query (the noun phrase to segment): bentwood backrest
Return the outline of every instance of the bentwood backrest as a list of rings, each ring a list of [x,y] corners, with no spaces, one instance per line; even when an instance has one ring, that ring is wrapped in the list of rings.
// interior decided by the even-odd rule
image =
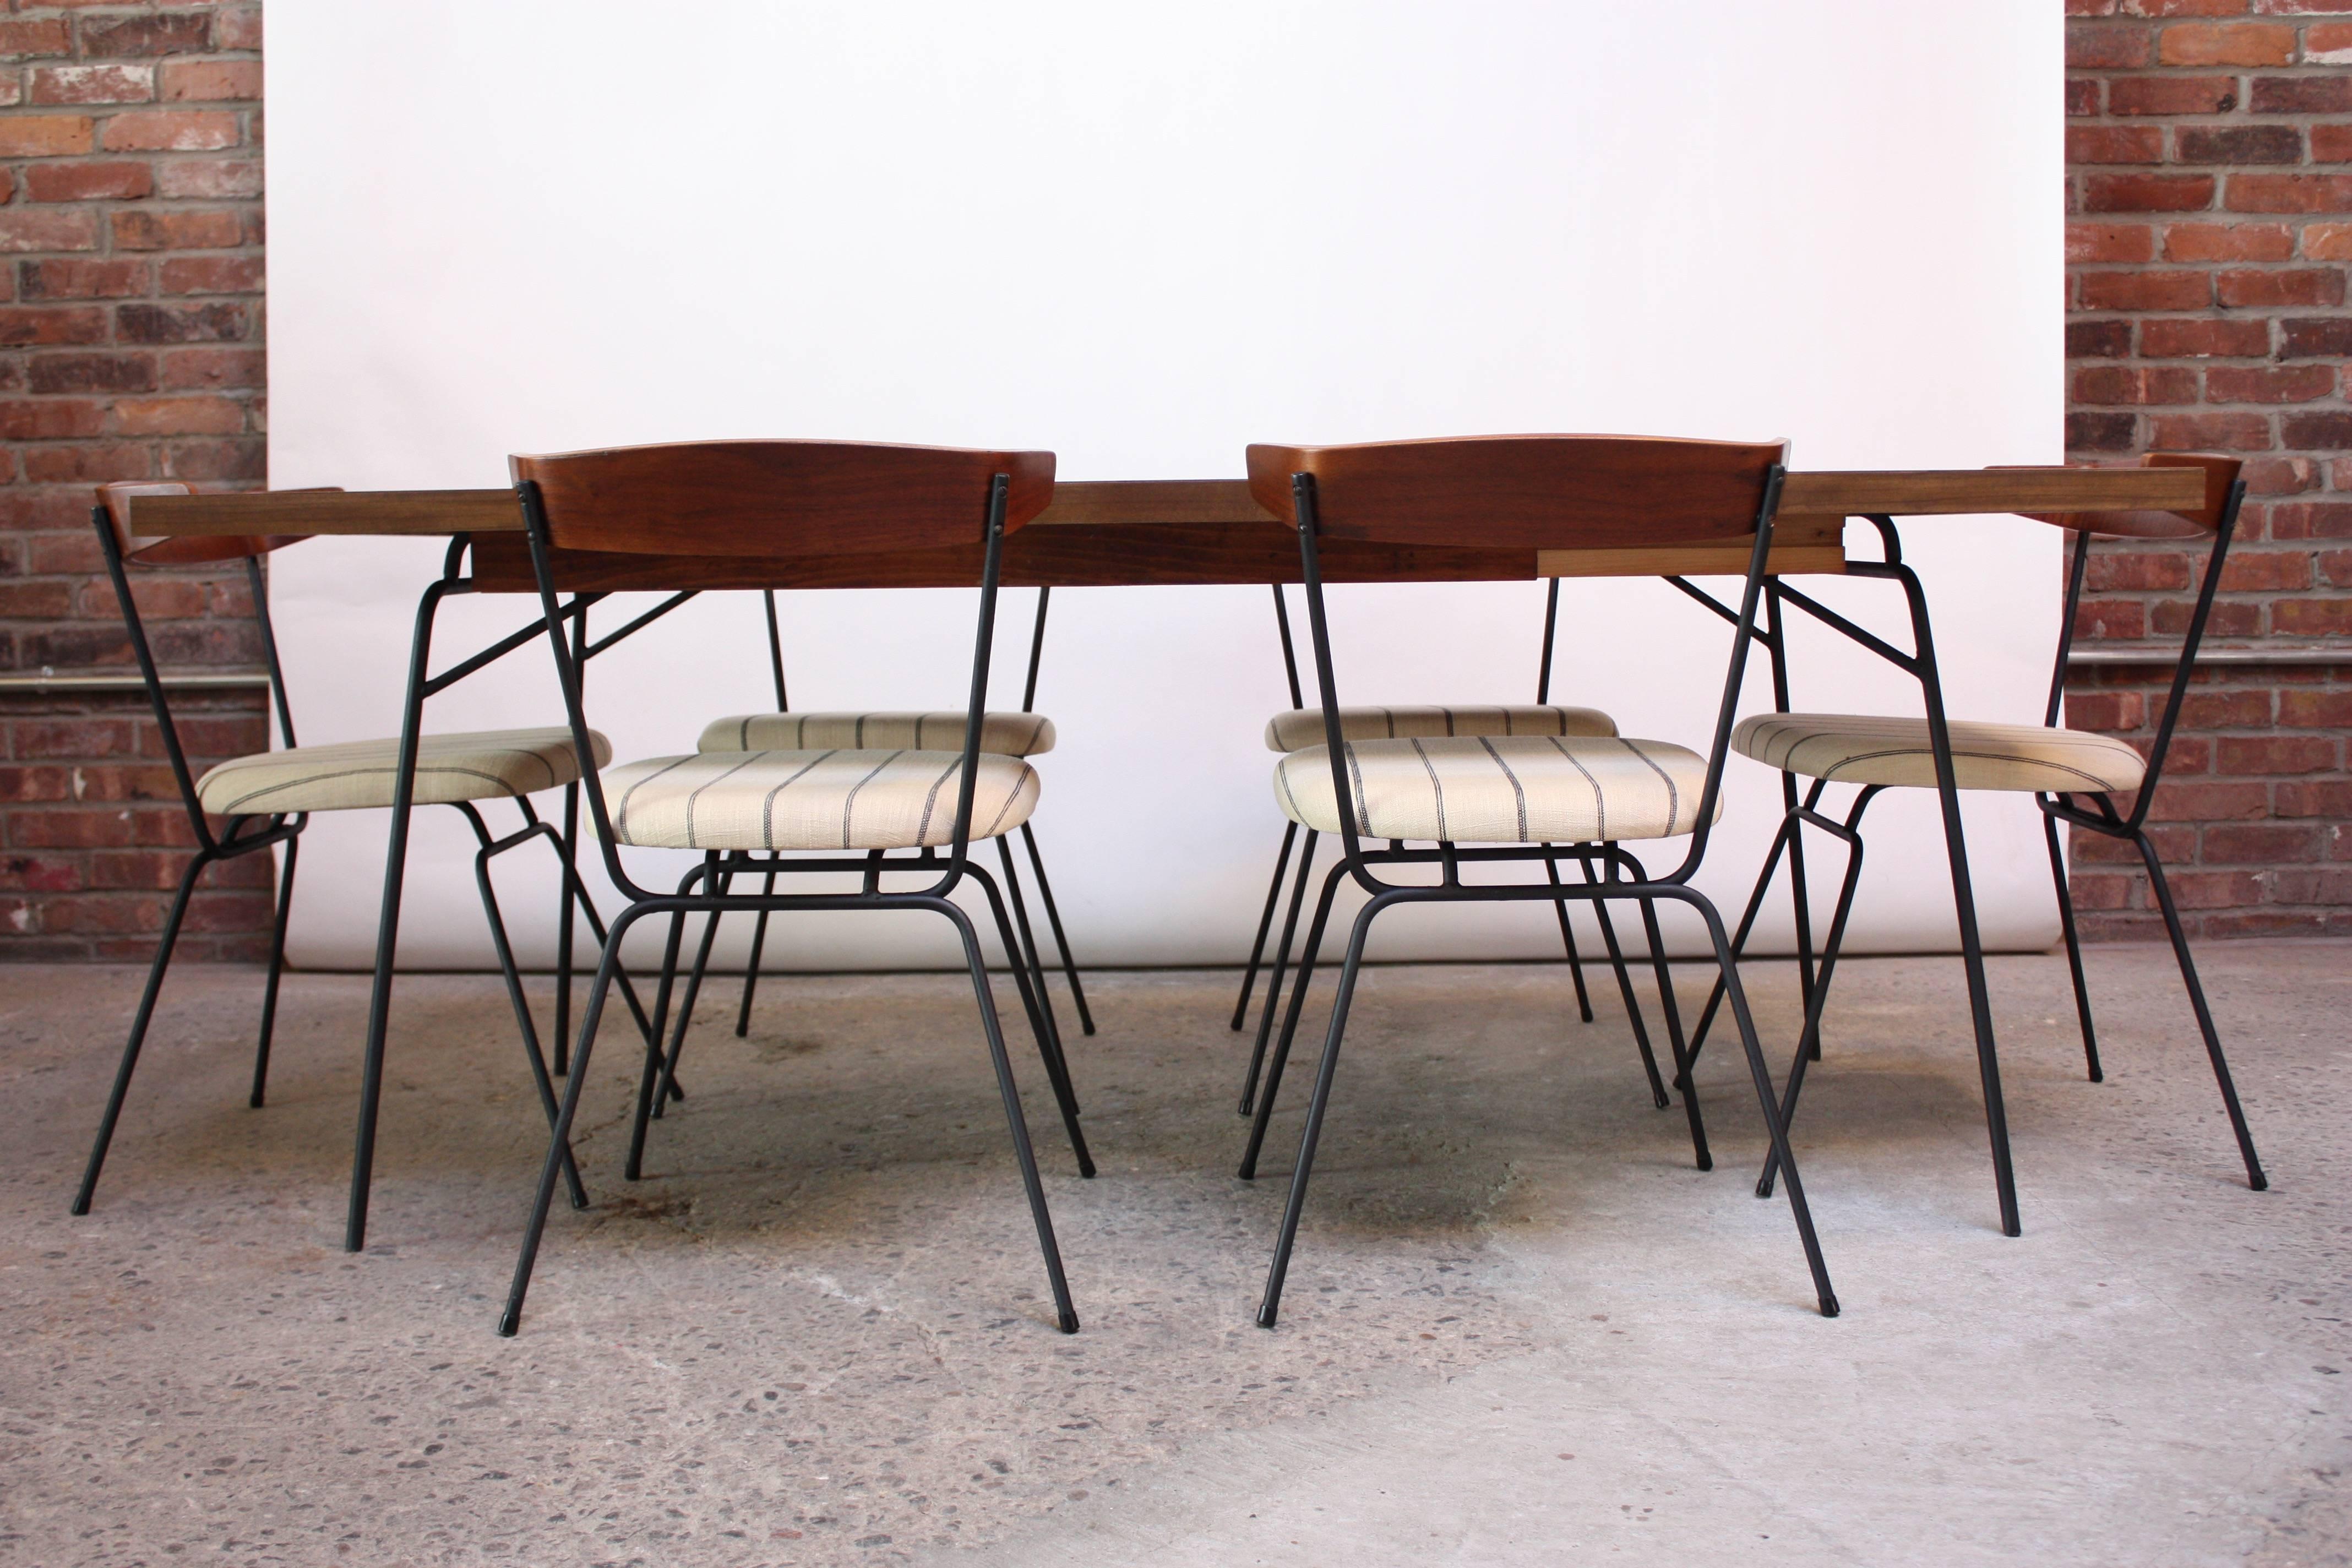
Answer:
[[[2128,818],[2134,830],[2147,816],[2168,759],[2169,744],[2190,683],[2244,495],[2242,459],[2212,454],[2148,453],[2140,458],[2141,467],[2196,468],[2204,475],[2204,499],[2199,507],[2183,511],[2108,511],[2028,516],[2074,531],[2077,538],[2070,565],[2059,637],[2045,708],[2044,725],[2057,727],[2063,707],[2071,652],[2094,537],[2163,540],[2211,538],[2212,542],[2147,758],[2146,772]]]
[[[132,501],[141,497],[192,495],[190,486],[177,481],[113,481],[97,488],[93,516],[132,651],[148,691],[158,731],[198,843],[208,847],[215,842],[197,794],[195,777],[179,737],[161,675],[125,570],[128,565],[151,566],[244,563],[282,745],[289,749],[297,744],[260,565],[260,556],[306,537],[262,535],[141,536],[131,530]]]
[[[509,458],[514,481],[538,485],[552,545],[559,549],[656,554],[749,557],[842,554],[979,544],[984,538],[988,498],[994,475],[1011,479],[1003,529],[1008,533],[1038,515],[1052,500],[1054,454],[824,441],[748,440],[653,445]]]
[[[142,565],[202,564],[249,559],[301,541],[308,536],[248,535],[142,536],[132,531],[132,500],[142,497],[184,497],[194,493],[189,484],[174,481],[114,481],[99,487],[98,499],[125,563]]]
[[[1753,536],[1769,471],[1783,459],[1784,445],[1612,436],[1561,435],[1448,438],[1322,447],[1251,446],[1246,455],[1252,496],[1260,505],[1295,525],[1292,476],[1303,472],[1314,476],[1321,534],[1327,538],[1397,543],[1521,549],[1616,548],[1725,541]]]

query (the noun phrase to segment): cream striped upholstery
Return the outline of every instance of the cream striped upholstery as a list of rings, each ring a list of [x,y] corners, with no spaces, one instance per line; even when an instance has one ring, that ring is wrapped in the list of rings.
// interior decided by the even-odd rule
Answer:
[[[392,805],[400,744],[397,738],[296,748],[250,755],[218,764],[203,775],[197,785],[200,803],[209,814],[251,816],[384,807]],[[420,738],[414,800],[421,805],[513,797],[571,783],[581,775],[568,727],[426,735]],[[612,752],[603,734],[591,731],[598,766],[609,760]]]
[[[672,848],[813,850],[866,850],[946,845],[951,841],[962,760],[960,751],[817,749],[706,752],[634,763],[604,772],[602,781],[616,838],[623,844]],[[983,753],[979,758],[971,836],[976,841],[1011,831],[1027,819],[1040,796],[1038,774],[1018,758]]]
[[[781,712],[730,716],[709,724],[698,742],[698,751],[814,750],[831,748],[961,750],[967,714],[960,711],[899,711]],[[982,716],[981,751],[1005,756],[1026,757],[1052,751],[1056,732],[1049,718],[1034,713],[987,711]]]
[[[1679,745],[1623,738],[1516,736],[1381,740],[1350,742],[1345,747],[1360,835],[1374,838],[1466,843],[1557,843],[1667,837],[1694,831],[1706,774],[1706,759]],[[1276,765],[1276,800],[1291,820],[1320,832],[1337,832],[1340,826],[1327,746],[1311,746],[1290,752]]]
[[[1595,710],[1551,705],[1344,707],[1339,710],[1342,738],[1348,741],[1464,736],[1614,736],[1618,730],[1611,716]],[[1264,735],[1267,748],[1281,753],[1327,742],[1322,709],[1314,707],[1278,713],[1269,721]]]
[[[1732,743],[1741,753],[1784,771],[1844,783],[1934,789],[1937,784],[1927,722],[1921,718],[1828,714],[1761,714],[1748,718],[1736,729]],[[1949,725],[1958,787],[1983,791],[2110,793],[2136,790],[2145,776],[2145,761],[2132,746],[2111,736],[2061,729],[1952,721]]]

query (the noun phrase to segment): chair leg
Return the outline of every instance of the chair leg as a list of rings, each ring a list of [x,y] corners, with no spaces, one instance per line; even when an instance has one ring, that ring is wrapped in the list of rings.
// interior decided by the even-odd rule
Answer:
[[[2178,911],[2155,848],[2144,833],[2135,833],[2135,840],[2150,877],[2182,976],[2245,1167],[2250,1186],[2256,1191],[2267,1190],[2267,1177],[2261,1167]]]
[[[1652,1091],[1654,1109],[1666,1110],[1672,1103],[1659,1072],[1652,1044],[1606,902],[1595,900],[1593,906],[1643,1064]],[[1582,864],[1587,884],[1598,883],[1601,879],[1589,860]]]
[[[1785,814],[1731,939],[1735,960],[1744,956],[1745,945],[1761,909],[1782,855],[1789,847],[1792,837],[1801,831],[1800,820],[1792,810]],[[1690,1038],[1689,1056],[1695,1065],[1727,993],[1725,984],[1718,976]],[[1811,798],[1817,801],[1820,790],[1816,787]]]
[[[743,974],[743,984],[735,1033],[739,1038],[747,1037],[749,1026],[771,912],[763,908],[757,914],[750,953]],[[777,874],[772,871],[764,875],[762,896],[772,896]]]
[[[285,946],[299,848],[299,837],[285,840],[286,860],[282,872],[272,933],[269,965],[267,978],[248,1104],[253,1109],[263,1108],[285,953]]]
[[[1561,900],[1555,904],[1567,962],[1570,970],[1580,1022],[1591,1025],[1594,1016],[1580,963],[1567,900]],[[1549,883],[1556,888],[1561,885],[1557,861],[1549,858],[1544,862]]]
[[[671,1041],[660,1077],[664,1089],[654,1100],[651,1113],[655,1119],[661,1119],[670,1097],[667,1087],[674,1084],[687,1031],[690,1026],[701,984],[705,978],[719,918],[718,911],[707,914],[693,965],[690,970],[672,1030]],[[731,884],[731,873],[717,875],[712,891],[722,896]]]
[[[568,1069],[569,1033],[574,962],[575,909],[571,885],[575,870],[578,838],[580,786],[577,781],[564,787],[563,826],[558,839],[558,851],[565,867],[559,879],[558,942],[551,1069],[555,1076],[564,1076]]]
[[[486,826],[473,806],[462,806],[482,843],[476,858],[477,885],[532,1077],[551,1128],[557,1119],[558,1107],[550,1073],[489,874],[489,862],[496,853]],[[572,1207],[582,1210],[588,1206],[588,1199],[568,1144],[563,1152],[564,1173]]]
[[[214,857],[199,851],[184,871],[159,939],[158,947],[85,1172],[69,1212],[78,1217],[89,1214],[95,1187],[108,1152],[184,919],[198,878]]]
[[[1769,1135],[1772,1153],[1784,1178],[1788,1198],[1816,1292],[1818,1309],[1824,1317],[1836,1317],[1840,1311],[1789,1143],[1786,1126],[1737,970],[1728,938],[1713,904],[1693,890],[1680,889],[1677,895],[1696,909],[1705,921],[1719,970],[1724,978],[1734,1022],[1738,1031]]]
[[[1266,994],[1239,1105],[1239,1114],[1251,1114],[1282,984],[1318,846],[1319,834],[1310,827],[1304,836],[1291,898],[1269,975]]]
[[[1847,844],[1849,858],[1826,942],[1821,953],[1820,965],[1805,1005],[1805,1022],[1780,1103],[1783,1128],[1791,1127],[1809,1063],[1819,1060],[1818,1040],[1821,1025],[1863,868],[1864,850],[1858,825],[1875,790],[1869,790],[1856,801],[1840,835]],[[1776,1156],[1769,1156],[1756,1190],[1759,1197],[1770,1197],[1778,1168]]]
[[[1008,965],[1024,972],[1034,991],[1035,1005],[1041,1010],[1054,1058],[1060,1059],[1063,1054],[1058,1021],[1051,997],[1046,991],[1045,975],[1008,837],[1000,836],[996,841],[1004,879],[1004,895],[1009,898],[1014,925],[1003,928]],[[1013,938],[1017,927],[1017,945]]]
[[[1801,827],[1790,836],[1788,850],[1793,925],[1796,941],[1801,1007],[1810,1010],[1816,980],[1816,961],[1813,948],[1810,888],[1804,859],[1804,836]],[[1793,774],[1782,773],[1785,811],[1799,809]],[[1811,1058],[1819,1061],[1822,1052],[1818,1031],[1810,1039]]]
[[[1276,909],[1279,905],[1286,869],[1298,831],[1297,822],[1286,822],[1283,840],[1269,884],[1266,896],[1229,1028],[1237,1033],[1244,1027],[1249,1001],[1255,986]]]
[[[1347,868],[1344,859],[1328,872],[1300,957],[1299,972],[1294,980],[1283,1026],[1267,1069],[1265,1081],[1255,1109],[1250,1135],[1237,1175],[1244,1180],[1255,1179],[1255,1169],[1307,995],[1317,964],[1329,913]],[[1270,993],[1266,1007],[1271,1014],[1274,998]]]
[[[961,910],[945,899],[929,900],[956,925],[964,947],[982,1020],[1057,1311],[1057,1325],[1064,1333],[1076,1333],[1079,1325],[1066,1279],[1031,1142],[975,929]]]
[[[1680,1086],[1692,1138],[1696,1169],[1711,1171],[1712,1163],[1700,1112],[1696,1085],[1688,1071],[1688,1059],[1679,1016],[1678,1004],[1665,954],[1654,900],[1639,900],[1645,937],[1653,956],[1653,964],[1675,1070],[1675,1080]]]
[[[621,937],[634,921],[639,907],[634,906],[620,914],[605,942],[583,1017],[574,1061],[551,1137],[506,1304],[497,1331],[507,1338],[515,1335],[557,1183],[570,1152],[569,1139],[582,1091],[588,1079],[588,1066],[605,1000],[618,963]]]
[[[2089,1081],[2103,1082],[2104,1076],[2098,1050],[2064,857],[2060,845],[2056,819],[2044,813],[2043,826],[2084,1052]]]
[[[1256,1319],[1259,1327],[1272,1329],[1276,1325],[1281,1295],[1303,1208],[1316,1149],[1328,1101],[1353,992],[1360,973],[1363,947],[1372,919],[1388,905],[1384,895],[1368,902],[1354,922],[1310,1101],[1290,1189]],[[1304,990],[1305,971],[1302,966],[1300,992]],[[1270,1083],[1267,1102],[1271,1106],[1273,1087]]]
[[[636,1108],[634,1115],[630,1149],[625,1167],[625,1178],[631,1181],[641,1180],[643,1152],[647,1125],[656,1104],[659,1084],[666,1079],[667,1060],[663,1045],[667,1030],[669,1009],[686,917],[684,911],[672,911],[653,1017],[654,1028],[648,1040]],[[681,894],[699,878],[699,867],[680,886]],[[585,1023],[583,1019],[583,1056]]]
[[[1055,940],[1063,973],[1071,989],[1084,1036],[1091,1037],[1097,1033],[1083,987],[1034,837],[1033,825],[1024,822],[1020,830],[1037,883],[1050,929]]]
[[[1034,989],[1022,966],[1016,961],[1010,967],[1082,1177],[1091,1178],[1097,1173],[1079,1125],[1079,1106],[1057,1035],[1053,1031],[1051,1013],[1043,1006],[1043,983],[1040,979]],[[1010,954],[1013,950],[1014,934],[1007,917],[1005,902],[990,879],[967,865],[966,873],[985,891],[1000,939]]]
[[[581,916],[585,920],[600,954],[610,933],[577,871],[572,853],[568,847],[559,847],[560,873]],[[640,1034],[650,1040],[658,1034],[636,991],[625,965],[616,967],[615,983]],[[683,1100],[686,1093],[673,1082],[669,1090],[669,1099]],[[567,1061],[568,1042],[559,1041],[564,1049],[554,1054],[558,1063]],[[564,843],[548,826],[541,828],[560,847]],[[566,993],[559,989],[558,1004],[568,1000]],[[564,1067],[555,1066],[556,1076],[565,1076]],[[559,1005],[558,1020],[567,1017]],[[527,796],[521,803],[528,805]]]

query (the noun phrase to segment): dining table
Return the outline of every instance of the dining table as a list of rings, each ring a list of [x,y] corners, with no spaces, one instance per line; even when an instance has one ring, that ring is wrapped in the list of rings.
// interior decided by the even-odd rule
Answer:
[[[345,1238],[349,1251],[363,1247],[417,748],[425,700],[546,633],[540,618],[435,674],[430,668],[432,611],[448,594],[538,594],[517,491],[501,489],[249,491],[135,498],[131,525],[140,535],[425,536],[448,542],[441,576],[424,589],[406,685]],[[2000,467],[1955,469],[1790,471],[1775,515],[1769,577],[1838,575],[1895,581],[1909,601],[1914,645],[1907,652],[1800,594],[1793,598],[1837,632],[1918,680],[1929,731],[1954,895],[1964,933],[1977,929],[1937,652],[1919,579],[1902,558],[1897,519],[2194,510],[2204,502],[2203,476],[2194,468]],[[1181,584],[1284,584],[1302,580],[1300,554],[1292,531],[1257,505],[1243,479],[1065,480],[1042,515],[1003,539],[999,583],[1041,589]],[[560,615],[580,614],[605,595],[657,588],[671,596],[589,647],[600,652],[703,591],[978,586],[985,547],[976,539],[969,547],[783,558],[552,552]],[[1733,613],[1688,579],[1746,574],[1751,549],[1746,542],[1564,550],[1445,548],[1331,540],[1320,544],[1321,575],[1330,583],[1433,583],[1610,577],[1664,577],[1721,616]],[[2004,1231],[2017,1235],[2017,1212],[1983,957],[1971,941],[1963,952]],[[1788,712],[1789,679],[1779,624],[1768,622],[1758,635],[1770,655],[1776,706]],[[1850,551],[1850,521],[1875,530],[1877,553]],[[1801,959],[1811,958],[1801,867],[1796,867]],[[562,980],[570,978],[570,901],[558,945]],[[577,853],[576,785],[566,813],[566,853]],[[562,1053],[569,984],[559,984],[556,1037]]]

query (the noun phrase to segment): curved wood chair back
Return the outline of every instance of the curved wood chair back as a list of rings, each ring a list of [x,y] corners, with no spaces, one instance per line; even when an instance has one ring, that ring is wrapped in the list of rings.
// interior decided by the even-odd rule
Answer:
[[[1011,478],[1004,525],[1007,533],[1037,516],[1052,500],[1055,454],[825,441],[745,440],[648,445],[509,458],[513,480],[539,486],[551,543],[558,549],[682,556],[779,557],[890,552],[982,543],[992,481],[1000,472]]]
[[[191,486],[183,481],[114,481],[97,487],[97,498],[126,563],[152,566],[205,564],[251,559],[304,540],[304,535],[141,536],[132,531],[131,501],[146,496],[187,496],[194,493]]]
[[[1296,527],[1291,476],[1303,471],[1315,478],[1319,531],[1326,538],[1394,543],[1547,550],[1723,542],[1754,536],[1769,469],[1784,460],[1784,444],[1584,435],[1534,435],[1419,440],[1318,447],[1253,445],[1246,451],[1251,494],[1258,504]]]

